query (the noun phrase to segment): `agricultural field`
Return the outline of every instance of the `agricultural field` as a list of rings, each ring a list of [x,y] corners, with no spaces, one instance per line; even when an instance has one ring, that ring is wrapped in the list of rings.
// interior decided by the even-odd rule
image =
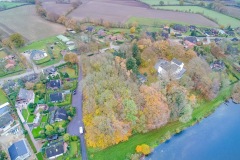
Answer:
[[[240,8],[233,7],[229,6],[225,6],[225,7],[227,10],[229,15],[234,16],[232,17],[240,18]]]
[[[47,2],[43,2],[42,5],[45,10],[48,10],[59,15],[63,15],[68,14],[66,13],[73,9],[72,4],[63,4],[57,3],[54,1],[45,1]]]
[[[5,33],[9,35],[16,32],[22,34],[27,41],[34,41],[42,39],[51,36],[63,33],[65,31],[65,27],[58,24],[55,24],[45,20],[38,16],[35,10],[35,6],[33,5],[29,5],[25,6],[19,7],[16,8],[0,12],[0,30],[4,31]],[[27,20],[28,21],[23,21],[23,17]]]
[[[210,10],[201,7],[195,6],[190,6],[192,7],[186,6],[158,6],[157,9],[169,10],[185,12],[200,13],[207,17],[208,17],[215,20],[219,25],[227,26],[231,24],[232,27],[239,27],[240,23],[240,20],[238,20],[236,19],[223,14]],[[177,14],[179,13],[174,13]]]
[[[159,10],[155,10],[148,8],[143,4],[139,2],[135,1],[123,1],[117,3],[116,4],[114,0],[104,0],[102,1],[94,0],[88,2],[81,5],[75,10],[71,12],[68,16],[79,20],[82,20],[87,17],[91,19],[96,19],[98,20],[102,18],[105,20],[112,22],[122,22],[122,23],[126,22],[129,18],[134,17],[150,18],[155,19],[160,19],[166,21],[172,21],[186,23],[195,25],[199,25],[211,27],[217,27],[218,25],[214,22],[200,15],[189,13],[175,13],[177,12]],[[129,5],[127,4],[131,2],[132,3],[136,3],[136,5]]]

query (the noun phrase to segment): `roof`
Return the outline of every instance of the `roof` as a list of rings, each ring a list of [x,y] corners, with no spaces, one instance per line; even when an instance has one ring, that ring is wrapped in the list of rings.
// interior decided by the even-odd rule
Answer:
[[[184,63],[180,61],[175,58],[173,58],[171,62],[172,62],[180,66],[181,65]]]
[[[37,58],[40,57],[45,57],[46,54],[47,53],[41,50],[32,50],[30,54],[31,59]]]
[[[6,113],[0,117],[0,128],[5,128],[6,124],[7,126],[12,120],[13,122],[13,120],[12,116],[8,113]]]
[[[8,64],[4,67],[7,69],[14,67],[14,64]]]
[[[24,99],[27,100],[32,98],[33,91],[29,90],[28,90],[21,88],[18,94],[18,98],[20,99]]]
[[[56,134],[49,136],[47,138],[48,141],[50,141],[58,139],[58,135]]]
[[[92,32],[94,29],[94,27],[92,26],[88,26],[86,29],[87,31]]]
[[[58,35],[57,38],[62,41],[65,42],[71,41],[67,38],[67,37],[62,35]]]
[[[38,76],[38,74],[34,73],[33,74],[27,75],[22,78],[23,81],[26,82],[32,81],[36,79]]]
[[[0,109],[5,107],[9,105],[9,102],[7,102],[5,103],[1,105],[0,104]]]
[[[58,93],[54,93],[50,94],[50,101],[53,101],[51,102],[56,101],[62,101],[63,99],[63,93],[59,92]]]
[[[61,84],[61,81],[59,80],[52,80],[49,82],[49,86],[52,88],[60,88]]]
[[[192,43],[196,44],[197,42],[197,38],[193,36],[188,36],[190,37],[184,37],[184,41],[186,41],[186,40]]]
[[[57,109],[56,110],[54,116],[54,121],[57,117],[58,119],[67,120],[68,118],[68,116],[66,110],[63,108],[59,108]]]
[[[0,108],[0,116],[9,111],[9,109],[6,105],[5,107]]]
[[[47,148],[46,149],[46,154],[47,158],[55,157],[56,156],[60,155],[64,153],[64,148],[63,143],[58,143],[60,144],[55,144],[50,146]]]
[[[175,24],[173,27],[174,30],[183,31],[181,32],[186,32],[187,31],[187,27],[180,24]]]
[[[22,156],[29,153],[29,151],[27,147],[26,142],[24,140],[20,140],[20,141],[13,143],[8,149],[9,155],[10,153],[11,160],[15,160],[18,158],[16,157]]]

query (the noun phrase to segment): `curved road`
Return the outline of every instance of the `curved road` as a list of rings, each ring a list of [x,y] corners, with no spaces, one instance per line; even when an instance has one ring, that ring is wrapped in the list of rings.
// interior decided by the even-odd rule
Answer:
[[[82,110],[82,88],[80,83],[82,79],[82,71],[80,66],[79,69],[78,86],[75,96],[74,94],[72,97],[72,106],[76,108],[76,115],[69,124],[67,130],[67,132],[71,135],[75,135],[79,137],[81,142],[81,148],[82,158],[83,160],[87,160],[87,153],[86,144],[84,136],[84,133],[80,135],[79,128],[81,125],[84,129],[84,125],[82,119],[83,119]]]

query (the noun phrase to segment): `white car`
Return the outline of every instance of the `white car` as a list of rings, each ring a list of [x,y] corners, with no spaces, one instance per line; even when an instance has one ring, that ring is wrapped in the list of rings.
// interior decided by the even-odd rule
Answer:
[[[83,134],[83,127],[79,127],[79,130],[80,134]]]

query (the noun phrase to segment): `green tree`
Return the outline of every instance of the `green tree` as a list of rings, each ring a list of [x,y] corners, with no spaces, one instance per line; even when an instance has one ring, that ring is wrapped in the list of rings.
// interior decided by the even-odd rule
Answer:
[[[64,134],[63,138],[65,142],[68,142],[70,140],[70,136],[67,132],[66,134]]]
[[[15,33],[11,35],[9,39],[10,39],[10,40],[14,45],[17,49],[18,48],[24,45],[25,43],[24,39],[22,35],[18,33]]]
[[[164,5],[164,1],[160,1],[159,4],[159,5],[163,6]]]
[[[179,5],[183,6],[184,5],[184,1],[182,0],[180,0],[179,3]]]
[[[125,99],[123,102],[124,108],[124,113],[126,120],[127,120],[135,124],[135,123],[137,119],[136,115],[137,113],[137,107],[134,101],[129,99]]]
[[[136,63],[136,59],[132,57],[128,59],[126,63],[127,70],[131,70],[135,73],[139,72],[138,71],[137,64]]]
[[[132,54],[134,58],[138,57],[139,55],[139,50],[137,44],[135,43],[132,48]]]

